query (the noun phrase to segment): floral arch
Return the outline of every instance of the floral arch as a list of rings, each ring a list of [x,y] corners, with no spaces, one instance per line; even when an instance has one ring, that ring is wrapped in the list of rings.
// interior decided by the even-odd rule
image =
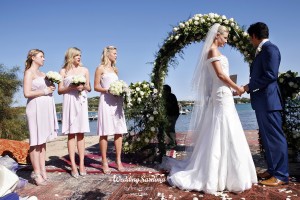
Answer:
[[[228,45],[238,50],[243,56],[246,62],[251,63],[254,57],[255,50],[249,41],[249,36],[247,32],[245,32],[244,28],[239,26],[237,22],[232,18],[228,19],[226,16],[213,13],[207,14],[197,14],[185,21],[181,22],[176,26],[173,29],[168,35],[159,51],[157,52],[151,77],[151,83],[157,90],[157,94],[153,97],[144,101],[144,104],[138,113],[142,113],[142,117],[135,122],[136,125],[129,129],[130,134],[124,138],[124,144],[123,149],[125,153],[135,152],[135,153],[143,151],[144,148],[156,135],[158,140],[158,148],[151,152],[161,157],[165,152],[164,137],[161,130],[166,122],[164,103],[161,97],[165,77],[168,73],[168,67],[177,65],[176,55],[182,55],[184,47],[195,42],[200,42],[205,39],[205,37],[209,29],[214,23],[218,23],[227,27],[228,27],[229,31]],[[131,117],[136,116],[137,112],[131,113]]]
[[[164,41],[163,45],[158,52],[154,63],[154,67],[152,73],[151,81],[155,84],[155,87],[161,90],[163,85],[164,79],[168,72],[168,66],[171,65],[172,66],[177,64],[176,58],[176,54],[182,54],[182,49],[186,46],[192,43],[196,42],[200,42],[204,40],[207,33],[209,29],[214,23],[218,23],[227,27],[228,27],[229,31],[228,45],[236,49],[243,55],[246,62],[251,63],[254,57],[255,51],[252,45],[249,41],[249,36],[247,32],[245,32],[244,27],[240,27],[236,21],[232,18],[228,19],[226,16],[213,13],[207,14],[196,14],[191,18],[183,22],[181,22],[176,26],[174,27],[172,32],[170,32],[168,37]]]

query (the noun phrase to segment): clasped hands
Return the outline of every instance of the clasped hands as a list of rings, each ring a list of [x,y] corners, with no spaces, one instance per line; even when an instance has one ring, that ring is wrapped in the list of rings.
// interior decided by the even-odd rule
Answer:
[[[234,92],[233,90],[233,96],[240,96],[249,90],[249,89],[248,85],[246,85],[238,87]]]
[[[77,84],[79,85],[75,84],[71,84],[70,87],[72,90],[78,90],[80,92],[84,90],[84,84]]]

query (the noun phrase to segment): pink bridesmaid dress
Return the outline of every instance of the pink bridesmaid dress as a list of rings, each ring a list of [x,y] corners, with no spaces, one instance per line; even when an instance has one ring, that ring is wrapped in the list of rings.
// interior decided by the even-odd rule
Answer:
[[[76,90],[72,90],[69,92],[64,94],[63,97],[63,103],[62,124],[62,134],[79,133],[83,133],[90,132],[89,122],[88,115],[88,111],[87,92],[85,91],[80,92]],[[68,76],[64,78],[63,82],[65,87],[68,87],[72,82],[72,80],[73,76]]]
[[[46,95],[33,98],[28,98],[26,109],[26,114],[30,135],[30,141],[29,139],[30,146],[40,145],[52,140],[57,137],[57,132],[59,128],[58,125],[56,111],[55,103],[52,94],[48,94],[50,95]],[[39,90],[44,90],[50,83],[43,77],[37,77],[32,82],[32,91]]]
[[[98,135],[103,136],[118,134],[122,134],[127,133],[127,129],[123,108],[123,98],[118,96],[115,96],[109,93],[100,93],[100,96],[98,110],[98,124],[97,131]],[[119,79],[116,73],[112,72],[107,72],[102,75],[100,83],[102,88],[108,89],[111,83]]]

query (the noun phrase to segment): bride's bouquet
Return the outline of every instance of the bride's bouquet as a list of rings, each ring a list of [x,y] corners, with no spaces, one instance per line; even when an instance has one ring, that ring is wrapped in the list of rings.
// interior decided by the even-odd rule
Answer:
[[[74,77],[73,75],[72,82],[70,82],[74,85],[79,86],[80,85],[84,85],[86,83],[86,79],[85,76],[81,75],[75,75]],[[79,91],[79,95],[81,95],[81,91]]]
[[[59,84],[62,80],[62,78],[60,74],[56,72],[52,71],[50,71],[46,73],[46,77],[52,84],[55,83]]]

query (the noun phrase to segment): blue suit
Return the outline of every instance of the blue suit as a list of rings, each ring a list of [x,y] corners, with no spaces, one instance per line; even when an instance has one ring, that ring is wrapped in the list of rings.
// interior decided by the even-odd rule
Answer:
[[[268,41],[263,44],[261,51],[258,53],[250,67],[250,80],[248,84],[252,107],[255,111],[259,128],[260,135],[265,152],[269,173],[281,181],[288,182],[288,155],[286,139],[282,129],[282,124],[281,111],[283,107],[279,87],[277,82],[278,76],[278,72],[281,59],[280,51],[277,46]]]

